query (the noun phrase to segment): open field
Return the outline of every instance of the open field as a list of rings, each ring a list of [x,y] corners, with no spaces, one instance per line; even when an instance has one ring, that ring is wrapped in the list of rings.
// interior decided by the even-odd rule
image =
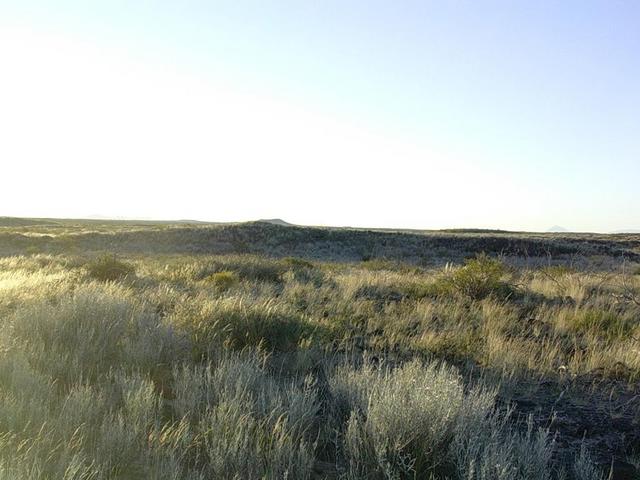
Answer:
[[[280,479],[285,478],[509,480],[640,478],[640,235],[548,234],[448,231],[435,232],[313,228],[273,225],[268,223],[220,224],[0,219],[0,479]]]

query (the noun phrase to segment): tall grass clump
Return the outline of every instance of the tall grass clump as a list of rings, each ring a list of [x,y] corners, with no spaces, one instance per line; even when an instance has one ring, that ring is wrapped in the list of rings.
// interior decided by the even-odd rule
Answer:
[[[277,283],[281,282],[281,277],[287,267],[276,261],[249,255],[242,255],[240,256],[223,256],[214,258],[209,262],[204,264],[204,271],[199,274],[205,276],[214,273],[225,271],[235,272],[241,280]]]
[[[284,281],[300,284],[311,284],[318,288],[327,282],[327,278],[323,271],[311,262],[301,259],[293,257],[286,257],[281,262],[287,267],[287,271],[283,273],[282,277]]]
[[[17,310],[9,319],[11,334],[16,345],[29,356],[31,362],[57,379],[68,381],[82,379],[95,379],[114,367],[127,366],[144,367],[149,369],[174,355],[179,355],[177,339],[145,305],[137,301],[133,292],[117,284],[104,285],[98,284],[88,284],[77,288],[73,293],[66,294],[52,302],[45,300],[38,301]]]
[[[209,478],[250,478],[279,479],[286,478],[307,479],[312,477],[314,459],[314,442],[315,420],[319,407],[316,393],[304,379],[285,384],[267,373],[262,360],[254,355],[226,355],[216,363],[192,367],[187,366],[176,368],[174,375],[176,379],[174,404],[177,414],[188,420],[193,427],[193,434],[197,441],[194,445],[194,455],[203,465],[203,473]]]
[[[627,318],[623,315],[617,312],[600,308],[586,307],[582,309],[577,309],[567,314],[564,319],[569,329],[578,333],[591,333],[609,340],[626,337],[632,330],[634,325],[633,318]]]
[[[114,255],[105,254],[86,263],[85,268],[89,276],[94,279],[101,281],[118,281],[135,274],[135,267],[130,263],[120,260]]]
[[[221,292],[227,291],[234,286],[239,282],[238,276],[234,272],[226,271],[222,271],[220,272],[214,273],[205,278],[206,282],[211,285],[217,290]]]
[[[221,347],[236,350],[251,347],[269,351],[288,351],[296,349],[301,340],[312,336],[314,328],[304,317],[283,305],[270,301],[254,303],[231,297],[183,304],[176,309],[168,321],[179,330],[186,333],[190,338],[197,358],[204,358],[211,351]]]

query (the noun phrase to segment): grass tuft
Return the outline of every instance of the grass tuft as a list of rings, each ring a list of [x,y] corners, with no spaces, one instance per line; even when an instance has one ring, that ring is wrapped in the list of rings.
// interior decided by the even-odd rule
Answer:
[[[101,281],[118,281],[135,274],[135,268],[132,264],[120,260],[114,255],[105,254],[88,262],[85,266],[89,276],[94,279]]]
[[[216,290],[220,291],[224,291],[228,290],[239,283],[239,278],[237,274],[233,272],[229,271],[222,271],[220,272],[214,273],[205,278],[205,281],[213,286]]]

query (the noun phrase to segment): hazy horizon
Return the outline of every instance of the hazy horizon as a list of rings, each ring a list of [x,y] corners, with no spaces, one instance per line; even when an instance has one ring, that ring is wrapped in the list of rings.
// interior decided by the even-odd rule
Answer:
[[[415,227],[390,227],[382,225],[362,225],[356,226],[352,225],[324,224],[304,224],[292,223],[282,218],[277,217],[271,218],[258,218],[239,220],[229,220],[221,221],[214,219],[142,217],[113,216],[100,214],[90,214],[73,217],[28,217],[0,216],[0,224],[3,218],[16,219],[54,221],[91,221],[122,222],[177,223],[188,223],[192,222],[202,224],[238,224],[248,222],[264,222],[302,227],[361,229],[406,231],[439,231],[456,230],[510,232],[535,233],[552,233],[587,234],[591,233],[606,234],[640,234],[640,229],[633,228],[599,232],[584,230],[576,230],[557,225],[541,230],[519,230],[484,227],[469,227],[462,225],[439,228]]]
[[[24,1],[0,2],[0,118],[1,216],[79,218],[94,214],[141,219],[188,219],[225,222],[277,218],[296,224],[382,228],[484,228],[541,232],[557,225],[572,231],[609,232],[640,229],[640,135],[636,134],[640,108],[640,3],[583,1],[553,2],[322,2],[166,2],[149,4]]]

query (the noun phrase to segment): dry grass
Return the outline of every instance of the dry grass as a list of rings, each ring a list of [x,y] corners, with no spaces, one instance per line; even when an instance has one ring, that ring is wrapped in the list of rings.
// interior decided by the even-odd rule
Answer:
[[[640,306],[618,295],[623,287],[640,294],[640,279],[629,272],[602,276],[571,270],[514,270],[485,257],[461,267],[429,270],[395,263],[325,264],[297,259],[273,260],[252,256],[154,257],[121,258],[128,272],[97,281],[85,258],[36,255],[0,259],[0,478],[60,479],[359,478],[549,479],[558,471],[552,460],[553,438],[532,426],[518,428],[512,416],[495,401],[499,385],[483,380],[470,381],[460,373],[472,369],[496,373],[503,382],[531,379],[560,379],[596,371],[631,383],[640,377]],[[585,452],[574,468],[577,478],[598,478]]]

